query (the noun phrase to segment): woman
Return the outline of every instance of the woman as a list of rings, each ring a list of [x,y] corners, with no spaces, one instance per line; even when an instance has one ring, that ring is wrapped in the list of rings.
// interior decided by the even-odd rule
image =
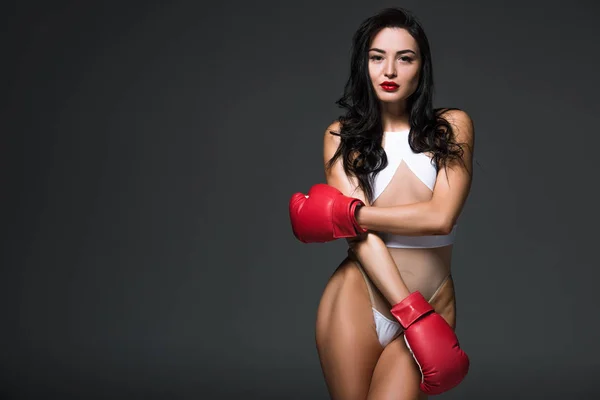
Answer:
[[[465,112],[455,109],[434,110],[432,106],[433,82],[430,49],[423,28],[407,10],[387,9],[363,22],[354,36],[350,76],[343,96],[337,103],[348,112],[325,130],[324,155],[327,184],[314,185],[307,195],[296,193],[290,201],[290,216],[295,235],[303,242],[324,242],[345,237],[349,244],[348,257],[339,265],[326,286],[318,310],[316,325],[316,343],[327,387],[333,399],[419,399],[449,390],[460,383],[468,371],[469,363],[455,336],[455,295],[450,266],[455,225],[470,190],[474,137],[472,121]]]

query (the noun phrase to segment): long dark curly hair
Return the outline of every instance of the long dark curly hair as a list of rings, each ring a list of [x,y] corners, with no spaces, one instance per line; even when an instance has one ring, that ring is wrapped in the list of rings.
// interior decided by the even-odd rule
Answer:
[[[373,184],[375,176],[387,166],[387,157],[381,145],[383,133],[380,104],[371,82],[368,67],[368,51],[374,37],[381,30],[388,27],[405,29],[417,41],[422,59],[419,82],[416,90],[407,100],[410,127],[409,144],[414,153],[429,152],[437,168],[446,167],[451,160],[458,159],[462,161],[463,150],[460,144],[455,142],[454,133],[450,124],[442,115],[446,111],[457,108],[432,108],[434,90],[431,54],[428,40],[422,26],[413,14],[402,8],[387,8],[363,22],[353,36],[350,75],[345,86],[343,96],[335,103],[347,112],[339,118],[341,127],[339,132],[330,132],[341,137],[340,145],[326,167],[330,168],[339,157],[343,157],[343,166],[346,174],[356,177],[361,188],[370,202],[373,197]]]

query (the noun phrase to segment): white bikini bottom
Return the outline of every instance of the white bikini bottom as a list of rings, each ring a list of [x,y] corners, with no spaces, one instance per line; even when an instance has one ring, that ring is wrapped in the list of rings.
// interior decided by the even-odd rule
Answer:
[[[380,343],[384,348],[390,343],[398,336],[399,336],[403,329],[397,321],[393,321],[388,318],[378,311],[373,307],[372,307],[375,324],[376,332]]]
[[[374,302],[373,295],[367,276],[360,264],[356,264],[363,275],[367,284],[371,301],[376,333],[380,343],[384,348],[402,333],[403,329],[399,322],[391,319],[384,315],[373,306]],[[455,313],[454,294],[452,275],[448,274],[435,291],[428,301],[440,315],[445,318],[450,325],[454,328]]]

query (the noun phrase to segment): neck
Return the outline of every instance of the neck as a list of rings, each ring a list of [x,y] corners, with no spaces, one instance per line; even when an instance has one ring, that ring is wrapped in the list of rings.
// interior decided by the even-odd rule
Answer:
[[[406,102],[400,103],[382,103],[381,107],[381,111],[382,125],[384,131],[400,131],[408,129],[410,127],[409,120],[409,115],[406,106]]]

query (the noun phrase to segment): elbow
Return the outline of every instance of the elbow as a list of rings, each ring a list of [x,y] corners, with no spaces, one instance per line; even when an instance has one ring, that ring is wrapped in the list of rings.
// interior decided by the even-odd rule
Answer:
[[[454,218],[447,217],[443,217],[438,220],[438,223],[436,227],[437,233],[439,235],[447,235],[451,233],[455,225],[455,221]]]

